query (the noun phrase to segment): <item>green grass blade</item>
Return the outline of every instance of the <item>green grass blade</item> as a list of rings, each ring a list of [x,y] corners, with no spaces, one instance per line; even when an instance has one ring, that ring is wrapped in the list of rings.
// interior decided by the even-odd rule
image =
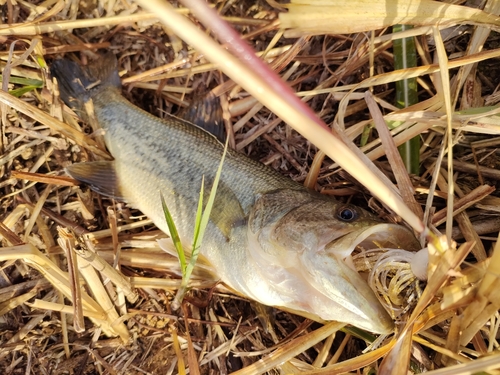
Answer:
[[[11,90],[8,91],[12,96],[20,97],[26,93],[35,90],[44,86],[44,82],[42,80],[26,78],[22,77],[10,76],[9,79],[9,83],[15,84],[22,85],[22,87]],[[0,75],[0,82],[2,82],[3,77]]]
[[[222,168],[227,151],[228,143],[226,142],[222,156],[210,193],[205,209],[203,211],[204,183],[204,179],[203,177],[201,187],[196,216],[191,256],[189,262],[186,266],[182,276],[181,285],[175,297],[174,304],[173,306],[179,306],[187,290],[187,286],[198,257],[201,245],[215,200],[216,193],[222,170]]]
[[[203,177],[200,191],[200,195],[198,203],[197,212],[196,214],[195,225],[193,241],[193,247],[198,241],[199,236],[200,236],[203,211],[203,207],[204,187],[204,177]],[[211,211],[211,205],[209,208],[210,208]]]
[[[178,256],[183,277],[183,279],[186,272],[186,262],[185,253],[176,227],[172,217],[165,202],[163,194],[160,191],[162,206],[166,221],[170,232],[170,236],[175,246]]]
[[[191,258],[186,270],[187,278],[188,280],[196,262],[200,249],[201,244],[210,216],[212,208],[214,203],[218,185],[222,171],[222,169],[225,158],[227,152],[228,142],[226,142],[222,156],[210,193],[206,206],[201,217],[199,225],[199,230],[193,241],[192,251]]]
[[[29,86],[33,86],[37,88],[41,88],[44,86],[44,82],[42,80],[27,78],[13,76],[9,76],[9,83],[23,85]],[[2,77],[0,77],[0,82],[2,82]]]
[[[363,330],[354,326],[347,326],[340,329],[345,333],[347,333],[352,335],[353,336],[363,340],[367,342],[372,343],[374,342],[376,338],[374,335],[369,332]]]
[[[394,64],[395,70],[416,67],[417,63],[416,51],[414,37],[394,40],[393,44],[394,60]],[[400,108],[405,108],[418,102],[417,87],[417,82],[415,77],[410,79],[406,79],[396,82],[396,105]],[[402,145],[398,148],[407,169],[409,173],[419,175],[419,161],[420,137],[414,137]],[[413,26],[407,25],[396,25],[392,27],[394,33],[409,29]]]
[[[360,143],[360,147],[362,147],[366,145],[368,143],[370,136],[372,128],[372,125],[368,125],[364,127],[361,136]]]
[[[16,97],[20,97],[26,93],[38,89],[38,86],[23,86],[23,87],[11,90],[9,90],[9,93],[14,96]]]
[[[200,196],[198,202],[193,239],[193,245],[190,260],[186,267],[185,271],[182,276],[181,285],[176,295],[175,299],[180,303],[187,289],[187,285],[197,260],[199,252],[199,245],[198,249],[195,247],[198,242],[198,238],[200,238],[202,217],[203,213],[203,207],[204,185],[204,177],[202,177],[202,181],[200,191]]]

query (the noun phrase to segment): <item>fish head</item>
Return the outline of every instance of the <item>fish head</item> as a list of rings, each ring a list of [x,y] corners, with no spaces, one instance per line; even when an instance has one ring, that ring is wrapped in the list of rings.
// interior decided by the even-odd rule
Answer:
[[[258,271],[267,275],[265,286],[260,285],[253,297],[263,303],[280,307],[308,316],[314,316],[324,320],[334,320],[347,323],[377,333],[390,333],[393,328],[393,321],[367,283],[354,268],[349,257],[357,246],[367,249],[382,247],[396,247],[404,246],[413,249],[419,245],[412,233],[403,226],[383,223],[371,214],[356,206],[343,204],[332,199],[304,190],[279,190],[259,196],[249,215],[248,232],[250,259],[256,263]]]

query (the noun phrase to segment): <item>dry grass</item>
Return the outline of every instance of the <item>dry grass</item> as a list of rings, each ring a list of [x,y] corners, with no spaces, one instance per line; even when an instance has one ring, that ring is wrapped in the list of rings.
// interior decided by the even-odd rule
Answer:
[[[315,36],[300,36],[302,31],[280,31],[278,15],[283,9],[273,2],[218,2],[215,7],[326,124],[330,125],[349,144],[352,140],[370,160],[376,160],[375,175],[399,183],[401,194],[415,217],[444,233],[446,225],[458,244],[443,253],[430,246],[429,280],[418,301],[409,302],[395,336],[380,337],[375,345],[365,350],[372,337],[357,331],[340,331],[339,323],[321,325],[282,311],[270,311],[232,294],[216,283],[213,269],[202,262],[194,272],[189,297],[178,312],[170,306],[180,282],[177,260],[161,251],[156,240],[165,237],[139,211],[97,195],[64,175],[63,168],[71,163],[94,158],[109,158],[98,133],[61,105],[47,69],[53,59],[68,52],[85,62],[97,58],[100,48],[117,53],[125,97],[159,117],[166,113],[178,114],[195,99],[211,91],[221,96],[233,147],[273,167],[286,176],[328,194],[372,208],[388,220],[400,220],[374,199],[367,202],[373,185],[363,180],[368,189],[342,170],[322,152],[251,97],[252,87],[241,88],[205,58],[212,52],[192,49],[167,27],[154,20],[158,13],[143,13],[134,1],[65,1],[30,2],[6,0],[2,6],[0,37],[4,46],[0,53],[4,92],[0,91],[2,130],[0,145],[1,190],[0,309],[0,372],[8,374],[212,374],[326,374],[348,372],[404,373],[407,365],[413,373],[433,370],[437,373],[499,372],[500,358],[498,351],[500,249],[494,247],[500,229],[498,183],[499,92],[498,35],[486,27],[466,26],[487,20],[453,19],[449,37],[442,41],[435,18],[405,34],[416,35],[420,66],[394,73],[390,28],[339,35],[335,30],[314,30]],[[393,148],[414,136],[421,137],[421,176],[408,178],[401,169],[391,169],[398,161]],[[394,107],[394,81],[418,76],[419,103],[402,111]],[[388,134],[382,128],[384,121],[400,125]],[[484,9],[497,13],[498,2],[489,1]],[[380,28],[388,23],[373,23]]]

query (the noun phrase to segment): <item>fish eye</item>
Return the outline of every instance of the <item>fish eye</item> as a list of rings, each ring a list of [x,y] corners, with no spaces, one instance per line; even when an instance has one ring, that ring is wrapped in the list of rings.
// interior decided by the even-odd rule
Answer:
[[[350,222],[358,218],[358,214],[355,208],[351,206],[342,206],[339,210],[338,208],[337,215],[338,219],[339,219],[346,222]]]

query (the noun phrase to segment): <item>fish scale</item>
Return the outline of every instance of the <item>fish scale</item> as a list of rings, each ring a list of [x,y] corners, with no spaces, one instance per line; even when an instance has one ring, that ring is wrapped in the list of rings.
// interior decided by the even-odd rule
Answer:
[[[309,190],[263,165],[229,149],[225,159],[214,205],[200,251],[212,265],[223,282],[237,292],[264,304],[279,307],[319,320],[337,320],[379,333],[389,333],[394,323],[364,280],[344,261],[345,255],[335,249],[335,242],[348,234],[352,235],[380,224],[374,216],[355,206],[347,205]],[[67,168],[67,173],[103,194],[121,199],[142,211],[164,232],[169,233],[159,197],[162,193],[184,244],[191,244],[202,178],[206,181],[206,191],[210,190],[223,153],[223,146],[214,136],[198,126],[173,116],[159,119],[133,105],[121,96],[114,55],[108,54],[94,65],[84,68],[68,60],[56,60],[51,68],[52,75],[58,79],[62,99],[85,118],[83,106],[92,98],[95,117],[104,131],[105,143],[115,160],[111,162],[96,162],[75,164]],[[394,226],[394,231],[411,235],[404,227]]]

